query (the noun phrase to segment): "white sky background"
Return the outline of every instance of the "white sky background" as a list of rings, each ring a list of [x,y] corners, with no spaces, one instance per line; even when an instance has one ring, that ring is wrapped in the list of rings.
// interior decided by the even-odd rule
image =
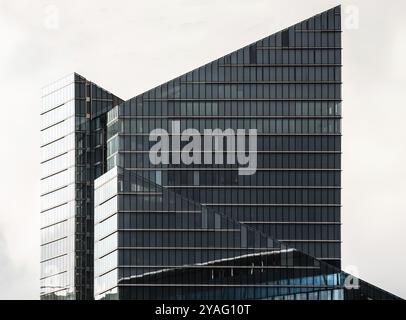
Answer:
[[[71,72],[75,71],[124,99],[128,99],[153,87],[250,43],[341,3],[333,0],[234,0],[228,1],[194,0],[149,1],[95,0],[46,1],[12,0],[0,0],[0,69],[1,117],[0,134],[1,139],[0,230],[0,299],[37,299],[39,295],[39,112],[41,87]],[[406,108],[404,96],[406,85],[406,2],[401,0],[382,1],[366,0],[342,1],[344,22],[348,17],[345,13],[349,5],[359,10],[359,26],[355,29],[344,27],[343,40],[343,114],[343,208],[342,212],[343,266],[356,266],[360,277],[373,284],[406,298],[406,248],[406,182]]]

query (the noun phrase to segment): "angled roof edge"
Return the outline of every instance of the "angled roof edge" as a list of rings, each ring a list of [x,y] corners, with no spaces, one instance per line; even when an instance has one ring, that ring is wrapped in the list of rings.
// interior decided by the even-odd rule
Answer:
[[[284,31],[295,27],[303,23],[320,15],[327,13],[331,11],[338,11],[338,14],[341,14],[341,4],[336,6],[318,13],[308,18],[302,20],[292,25],[279,30],[267,36],[246,45],[230,52],[226,54],[197,67],[187,72],[168,80],[145,91],[138,94],[127,100],[123,101],[120,105],[124,103],[129,102],[140,97],[145,94],[157,89],[162,86],[171,82],[179,79],[201,68],[203,68],[215,62],[241,50],[245,49],[251,46],[256,45],[260,42],[268,38],[276,35]]]
[[[154,187],[154,188],[164,190],[168,193],[176,196],[199,207],[204,207],[209,212],[219,215],[226,220],[234,224],[245,228],[259,235],[259,236],[269,240],[273,243],[279,245],[279,252],[292,250],[310,259],[321,268],[322,266],[337,273],[340,273],[346,277],[351,277],[351,279],[356,279],[360,281],[360,286],[363,284],[376,289],[397,300],[403,300],[403,299],[362,279],[361,279],[350,274],[335,266],[316,258],[274,238],[254,228],[240,222],[227,215],[216,210],[211,209],[195,201],[185,197],[158,184],[151,180],[139,175],[135,170],[128,170],[122,167],[116,166],[118,175],[129,174],[138,179]],[[271,251],[258,252],[260,253],[275,254],[275,245]],[[180,266],[175,270],[186,268],[187,266]],[[161,272],[168,272],[174,269],[169,269],[168,270],[164,270]],[[216,261],[208,262],[205,264],[216,263]],[[237,258],[242,258],[242,256]]]

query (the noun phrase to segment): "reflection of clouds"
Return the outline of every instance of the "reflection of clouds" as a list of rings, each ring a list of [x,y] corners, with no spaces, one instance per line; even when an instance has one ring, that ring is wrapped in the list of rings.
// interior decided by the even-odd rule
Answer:
[[[41,281],[41,287],[40,289],[41,293],[49,293],[59,291],[62,289],[67,288],[68,284],[68,273],[66,272],[61,272],[60,268],[55,264],[50,264],[52,265],[47,265],[44,269],[44,276],[51,276]],[[64,294],[64,290],[63,292],[60,292],[60,293]]]

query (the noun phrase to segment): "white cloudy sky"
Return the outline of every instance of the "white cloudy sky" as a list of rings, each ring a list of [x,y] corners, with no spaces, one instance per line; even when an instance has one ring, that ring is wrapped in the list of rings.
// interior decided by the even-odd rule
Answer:
[[[336,1],[330,0],[217,0],[146,0],[142,1],[118,0],[80,0],[60,1],[0,0],[0,66],[1,118],[0,133],[1,141],[0,230],[0,299],[37,299],[39,294],[39,110],[41,87],[71,72],[76,71],[121,97],[127,99],[152,87],[247,44],[273,33],[338,4],[343,4],[344,19],[348,18],[344,12],[359,9],[359,24],[357,29],[350,22],[344,30],[343,145],[343,266],[355,266],[363,279],[406,298],[406,248],[406,182],[406,108],[404,96],[406,84],[406,2],[402,0],[379,1],[371,0]]]

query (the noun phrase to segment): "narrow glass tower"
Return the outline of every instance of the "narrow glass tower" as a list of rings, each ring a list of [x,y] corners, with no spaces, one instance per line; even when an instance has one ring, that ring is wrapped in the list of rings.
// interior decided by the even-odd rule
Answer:
[[[120,99],[77,74],[71,74],[42,89],[41,125],[41,281],[41,299],[93,299],[93,180],[106,171],[106,112],[119,103]]]

